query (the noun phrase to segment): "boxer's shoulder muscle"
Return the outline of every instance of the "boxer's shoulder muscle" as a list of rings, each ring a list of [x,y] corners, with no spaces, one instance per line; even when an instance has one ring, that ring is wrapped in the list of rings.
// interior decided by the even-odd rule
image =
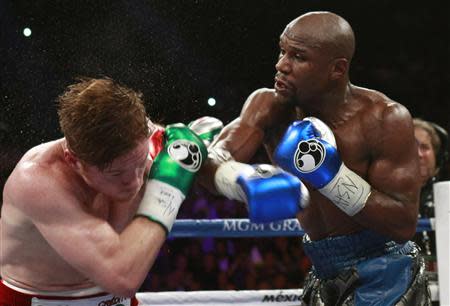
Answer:
[[[34,148],[25,154],[14,170],[7,182],[5,188],[5,198],[9,205],[13,205],[31,217],[35,217],[37,213],[42,212],[47,205],[49,210],[56,201],[48,201],[48,197],[55,198],[62,198],[76,194],[75,188],[76,184],[75,176],[66,164],[64,164],[61,157],[54,151],[54,147],[51,146],[39,147]]]
[[[364,88],[360,87],[356,87],[354,91],[354,97],[360,102],[364,105],[364,109],[363,114],[365,117],[370,116],[374,117],[378,122],[383,123],[387,119],[404,119],[410,117],[408,110],[401,104],[393,100],[384,94],[378,91]]]
[[[284,119],[289,110],[293,111],[293,107],[289,103],[289,102],[279,95],[272,89],[262,88],[253,92],[247,99],[243,107],[240,118],[246,125],[259,127],[264,130],[273,126]]]
[[[360,131],[364,134],[367,139],[367,143],[374,145],[371,149],[375,149],[379,144],[380,139],[383,139],[386,134],[394,130],[397,134],[406,132],[412,128],[412,120],[409,111],[401,104],[391,99],[382,93],[377,91],[359,87],[355,87],[354,92],[354,96],[362,106],[361,110],[358,114],[359,127]]]

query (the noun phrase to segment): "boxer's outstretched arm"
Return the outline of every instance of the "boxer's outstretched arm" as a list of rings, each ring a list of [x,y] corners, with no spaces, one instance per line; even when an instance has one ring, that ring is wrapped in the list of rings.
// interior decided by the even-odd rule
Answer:
[[[293,217],[300,211],[309,204],[309,193],[307,189],[299,179],[277,167],[269,165],[255,165],[251,166],[247,164],[252,158],[263,143],[266,130],[274,126],[277,122],[289,109],[287,102],[277,95],[274,90],[266,89],[259,89],[250,95],[243,107],[240,116],[225,127],[208,149],[208,160],[197,179],[201,184],[214,193],[218,193],[231,199],[246,203],[249,213],[249,217],[252,222],[270,222]]]
[[[418,171],[418,154],[411,117],[408,111],[399,104],[391,104],[384,111],[381,123],[383,128],[370,140],[375,144],[375,153],[368,174],[367,178],[372,187],[372,191],[363,210],[353,217],[360,223],[386,234],[399,241],[411,239],[415,232],[418,214],[420,187],[420,177]]]
[[[197,181],[211,192],[216,193],[214,182],[214,176],[219,166],[225,161],[234,159],[235,161],[248,162],[255,154],[262,142],[264,132],[260,129],[250,126],[241,120],[241,118],[237,118],[225,127],[219,135],[215,142],[207,149],[215,154],[209,154],[209,157],[202,167],[198,176],[197,177]]]
[[[231,158],[237,161],[245,163],[248,163],[262,145],[265,136],[265,132],[268,127],[273,126],[285,110],[286,103],[271,89],[262,88],[255,91],[248,97],[241,111],[240,116],[228,124],[224,128],[207,150],[217,152],[217,154],[211,154],[196,179],[211,192],[216,192],[214,184],[214,176],[218,167],[223,163],[225,158]],[[223,154],[229,154],[229,156],[220,156]]]

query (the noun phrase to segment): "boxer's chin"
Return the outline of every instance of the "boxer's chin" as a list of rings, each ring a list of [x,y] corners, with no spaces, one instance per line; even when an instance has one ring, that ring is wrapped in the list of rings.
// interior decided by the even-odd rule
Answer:
[[[285,83],[278,81],[276,81],[274,85],[275,92],[279,95],[280,95],[286,98],[290,98],[294,96],[294,91],[292,87],[285,84]]]

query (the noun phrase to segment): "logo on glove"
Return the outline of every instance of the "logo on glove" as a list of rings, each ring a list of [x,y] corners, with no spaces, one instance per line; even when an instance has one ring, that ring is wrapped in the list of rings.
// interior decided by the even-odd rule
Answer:
[[[249,177],[250,179],[269,178],[281,172],[280,169],[275,167],[271,165],[263,164],[259,164],[261,165],[257,165],[254,169],[255,170]]]
[[[294,157],[294,164],[296,168],[299,172],[306,173],[312,172],[318,168],[322,164],[324,160],[326,155],[326,151],[324,145],[320,142],[315,139],[309,139],[311,140],[301,141],[298,145]]]
[[[187,170],[191,172],[197,172],[202,164],[202,159],[201,152],[199,147],[196,143],[185,140],[177,140],[169,145],[168,149],[168,153],[170,157],[174,160],[182,167]]]

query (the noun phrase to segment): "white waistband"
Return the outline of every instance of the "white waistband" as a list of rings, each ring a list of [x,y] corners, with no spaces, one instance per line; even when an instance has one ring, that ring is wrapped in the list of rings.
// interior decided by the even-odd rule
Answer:
[[[131,306],[131,299],[129,298],[117,297],[111,294],[108,294],[103,296],[83,298],[78,298],[71,300],[56,300],[52,299],[50,300],[43,298],[39,298],[33,297],[31,300],[31,306]]]
[[[85,297],[94,295],[105,292],[101,288],[97,286],[95,287],[79,289],[74,290],[58,291],[51,291],[31,290],[18,287],[14,285],[3,279],[0,281],[6,286],[18,292],[30,295],[46,296],[51,297]]]

